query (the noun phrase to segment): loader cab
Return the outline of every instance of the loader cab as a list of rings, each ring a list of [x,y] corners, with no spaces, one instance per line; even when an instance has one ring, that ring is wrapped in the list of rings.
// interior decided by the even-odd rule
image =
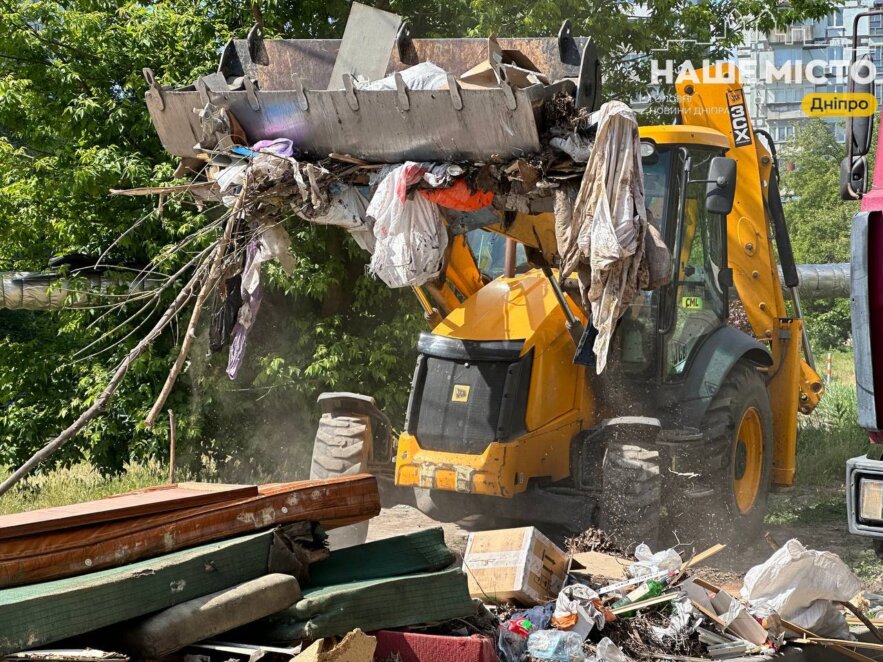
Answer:
[[[649,292],[640,292],[622,319],[617,333],[618,361],[624,373],[656,382],[673,383],[683,381],[698,345],[714,331],[726,323],[728,315],[728,286],[726,214],[716,213],[720,200],[709,203],[710,183],[719,177],[720,159],[728,146],[726,137],[713,130],[697,131],[695,127],[643,127],[641,149],[644,176],[645,200],[649,222],[656,226],[672,253],[671,280],[667,285]]]

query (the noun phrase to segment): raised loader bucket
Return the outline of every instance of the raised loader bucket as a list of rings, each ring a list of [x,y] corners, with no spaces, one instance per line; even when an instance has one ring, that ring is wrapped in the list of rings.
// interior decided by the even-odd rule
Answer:
[[[146,96],[149,112],[165,149],[177,157],[196,157],[205,127],[199,113],[209,105],[226,110],[241,126],[249,143],[285,137],[293,141],[296,155],[322,159],[334,152],[378,162],[483,160],[521,156],[540,151],[541,109],[544,100],[564,88],[591,107],[599,104],[597,59],[589,39],[571,37],[567,23],[558,38],[490,39],[409,39],[407,26],[398,24],[396,16],[354,4],[354,9],[387,21],[368,35],[355,34],[367,21],[349,22],[343,40],[263,40],[255,27],[246,40],[231,40],[223,52],[217,73],[199,79],[194,85],[177,89],[162,88],[145,69],[150,88]],[[419,63],[430,62],[448,73],[435,89],[411,89],[399,74],[389,84],[391,89],[365,90],[347,70],[345,52],[354,39],[363,42],[357,59],[373,59],[380,76],[393,75]],[[348,67],[357,74],[366,69],[357,62]],[[382,43],[369,46],[370,36],[379,34]],[[332,71],[343,72],[337,81],[332,79]],[[471,69],[473,75],[459,79]]]

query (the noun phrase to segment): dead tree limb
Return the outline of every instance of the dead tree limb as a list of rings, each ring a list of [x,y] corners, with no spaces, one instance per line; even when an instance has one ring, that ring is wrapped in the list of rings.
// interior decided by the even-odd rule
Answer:
[[[187,303],[193,295],[193,291],[208,266],[204,263],[199,266],[191,279],[182,289],[151,330],[126,356],[118,365],[108,384],[91,406],[82,413],[72,424],[33,455],[27,461],[0,484],[0,496],[7,492],[34,468],[55,452],[81,430],[107,406],[132,364],[144,353]]]
[[[196,336],[196,329],[205,303],[213,289],[223,274],[224,256],[232,236],[233,229],[240,215],[240,211],[247,185],[238,199],[227,220],[223,235],[216,247],[211,263],[210,271],[202,286],[196,299],[178,356],[169,373],[161,391],[145,420],[147,427],[152,428],[164,405],[177,379],[183,368]]]

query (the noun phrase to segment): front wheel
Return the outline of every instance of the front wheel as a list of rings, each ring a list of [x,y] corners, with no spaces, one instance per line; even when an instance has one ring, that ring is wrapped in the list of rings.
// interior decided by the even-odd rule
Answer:
[[[763,524],[772,477],[773,443],[773,418],[766,385],[761,375],[752,364],[742,361],[733,368],[709,406],[701,425],[703,440],[691,461],[692,470],[673,475],[668,489],[669,499],[668,510],[670,527],[680,542],[700,546],[718,542],[737,546],[756,540]]]
[[[366,471],[370,441],[370,424],[364,415],[343,415],[336,413],[324,413],[321,417],[314,444],[311,465],[310,478],[323,480],[335,477],[355,475]],[[329,531],[329,541],[332,548],[337,549],[356,545],[366,542],[369,522],[365,521]]]

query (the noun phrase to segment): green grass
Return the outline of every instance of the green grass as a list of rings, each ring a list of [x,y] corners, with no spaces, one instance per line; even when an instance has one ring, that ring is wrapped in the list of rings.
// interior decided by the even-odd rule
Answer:
[[[80,502],[160,484],[167,481],[167,470],[154,461],[143,465],[131,464],[126,467],[125,473],[114,477],[102,477],[90,464],[82,463],[66,469],[59,469],[27,478],[0,498],[0,514],[7,514],[40,508],[64,505]],[[0,471],[1,476],[7,471]]]
[[[857,425],[857,407],[854,372],[847,372],[845,368],[839,372],[835,362],[835,379],[828,385],[816,410],[809,416],[800,416],[797,449],[797,484],[811,486],[834,485],[841,484],[844,479],[846,459],[866,453],[868,446],[867,433]],[[842,382],[836,375],[842,375]],[[842,357],[845,353],[835,355]]]

